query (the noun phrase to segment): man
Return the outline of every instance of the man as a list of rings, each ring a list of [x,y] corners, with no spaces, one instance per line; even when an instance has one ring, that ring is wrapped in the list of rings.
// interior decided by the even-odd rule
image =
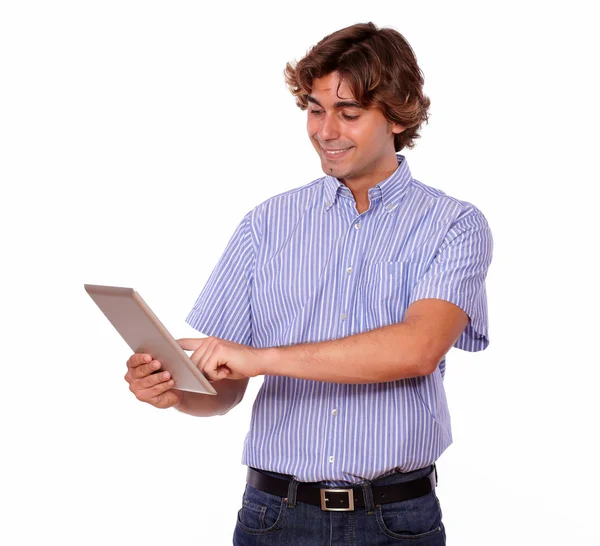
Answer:
[[[127,382],[139,399],[160,408],[173,407],[198,416],[224,414],[242,400],[249,378],[264,375],[264,382],[253,407],[251,426],[244,446],[243,463],[248,465],[248,480],[234,535],[234,545],[396,544],[403,539],[422,545],[445,544],[445,533],[435,489],[437,479],[434,462],[451,442],[450,422],[443,386],[446,354],[452,346],[473,352],[488,347],[485,278],[491,259],[492,238],[485,218],[477,208],[413,179],[405,157],[395,153],[413,145],[422,122],[427,120],[429,99],[422,94],[423,77],[409,43],[394,29],[379,29],[370,23],[351,26],[324,38],[298,64],[286,66],[286,80],[300,107],[307,110],[307,131],[327,176],[271,198],[246,214],[186,320],[208,338],[178,340],[219,393],[214,397],[174,390],[168,372],[153,374],[161,366],[148,355],[133,355],[128,362]]]

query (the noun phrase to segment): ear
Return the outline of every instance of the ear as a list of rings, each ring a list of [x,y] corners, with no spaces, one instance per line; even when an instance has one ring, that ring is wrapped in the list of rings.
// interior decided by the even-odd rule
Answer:
[[[406,127],[400,125],[395,123],[390,123],[392,133],[397,134],[399,134],[405,131]]]

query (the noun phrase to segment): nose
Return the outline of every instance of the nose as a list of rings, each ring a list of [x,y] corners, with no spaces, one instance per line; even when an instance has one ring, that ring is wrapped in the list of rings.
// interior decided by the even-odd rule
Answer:
[[[339,130],[339,124],[337,119],[335,115],[328,113],[321,118],[319,126],[318,135],[319,139],[323,142],[329,141],[337,139],[340,135]]]

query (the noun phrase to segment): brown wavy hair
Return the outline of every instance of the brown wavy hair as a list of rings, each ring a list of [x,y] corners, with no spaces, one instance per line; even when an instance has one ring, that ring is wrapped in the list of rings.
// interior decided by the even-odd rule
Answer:
[[[313,80],[337,71],[343,81],[348,84],[356,100],[363,108],[378,107],[388,120],[407,128],[402,133],[395,135],[394,142],[396,152],[405,148],[413,148],[423,122],[428,122],[430,101],[423,93],[424,76],[419,67],[413,50],[405,38],[393,28],[380,28],[370,22],[353,25],[337,31],[323,38],[297,63],[287,63],[284,72],[285,82],[296,99],[297,106],[304,111],[308,105],[307,96],[311,93]]]

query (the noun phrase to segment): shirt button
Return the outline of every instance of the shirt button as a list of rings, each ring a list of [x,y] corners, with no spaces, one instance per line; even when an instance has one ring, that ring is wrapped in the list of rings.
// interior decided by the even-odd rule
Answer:
[[[356,223],[354,226],[356,230],[359,230],[361,225],[360,223]]]
[[[341,320],[344,321],[345,321],[347,317],[346,313],[342,313],[340,317]]]
[[[333,457],[335,456],[329,456],[328,460],[330,464],[331,463],[334,463],[335,458]]]
[[[385,208],[389,211],[391,211],[394,207],[394,205],[388,204]]]
[[[348,273],[346,274],[351,274],[353,270],[353,268],[352,267],[348,267],[346,271]]]
[[[332,416],[336,416],[338,415],[338,411],[337,409],[333,409],[332,412]]]

